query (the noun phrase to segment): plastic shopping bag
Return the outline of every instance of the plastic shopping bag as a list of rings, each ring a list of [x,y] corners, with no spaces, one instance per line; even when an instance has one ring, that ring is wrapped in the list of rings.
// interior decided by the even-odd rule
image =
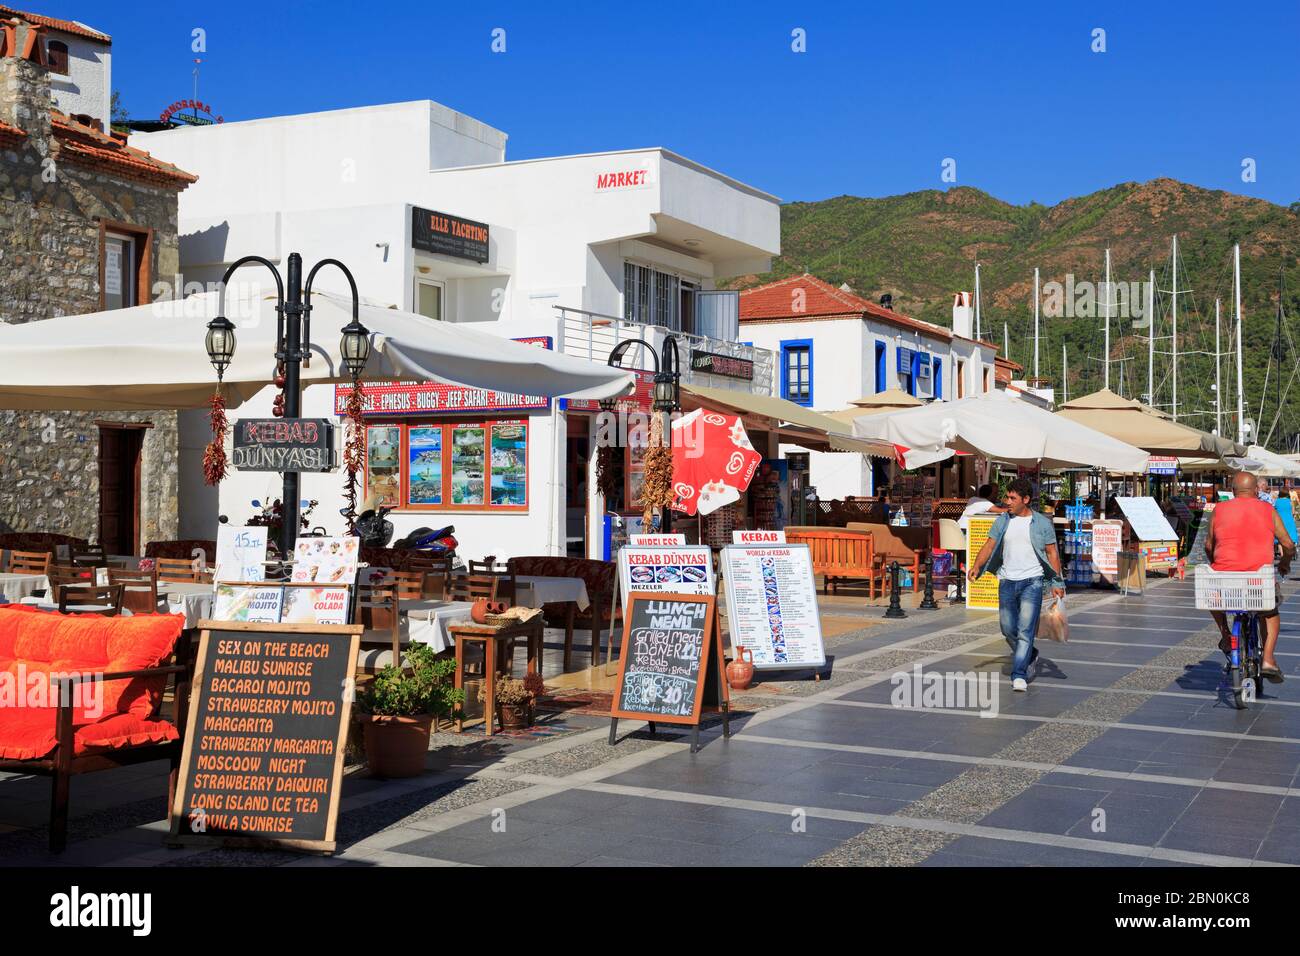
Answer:
[[[1041,640],[1045,638],[1054,641],[1064,643],[1068,641],[1069,629],[1068,621],[1065,610],[1065,598],[1050,597],[1044,604],[1039,617],[1036,639]]]

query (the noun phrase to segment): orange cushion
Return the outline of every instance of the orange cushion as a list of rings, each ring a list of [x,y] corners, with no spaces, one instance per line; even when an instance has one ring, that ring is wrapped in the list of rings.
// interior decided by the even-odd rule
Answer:
[[[102,720],[74,723],[74,756],[136,745],[178,739],[178,732],[170,722],[143,719],[133,714],[114,714]],[[0,724],[0,758],[20,760],[40,759],[49,756],[57,746],[54,709],[21,708],[4,712]]]
[[[146,615],[112,618],[96,615],[60,614],[42,611],[30,606],[0,606],[0,720],[0,756],[23,760],[46,755],[55,745],[56,688],[48,684],[51,674],[100,674],[156,667],[169,657],[185,623],[182,615]],[[167,682],[164,676],[116,680],[99,685],[83,683],[73,703],[73,725],[87,728],[125,716],[146,723],[158,706]],[[132,724],[121,740],[145,733]]]

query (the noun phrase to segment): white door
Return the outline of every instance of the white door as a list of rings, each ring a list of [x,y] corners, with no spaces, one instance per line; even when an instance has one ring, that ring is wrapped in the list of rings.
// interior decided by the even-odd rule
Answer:
[[[415,282],[414,297],[414,311],[418,314],[439,321],[444,319],[443,313],[445,284],[439,281],[417,278]]]

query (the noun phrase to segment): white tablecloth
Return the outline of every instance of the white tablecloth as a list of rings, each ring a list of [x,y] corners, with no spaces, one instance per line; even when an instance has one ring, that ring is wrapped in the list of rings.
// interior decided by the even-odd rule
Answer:
[[[520,591],[516,603],[526,607],[539,608],[547,603],[576,602],[578,610],[584,610],[591,606],[585,580],[577,577],[561,577],[520,575],[515,578]]]
[[[158,582],[159,613],[185,614],[185,628],[194,628],[201,619],[211,618],[215,594],[213,584],[176,582]]]
[[[400,601],[402,620],[402,636],[416,642],[429,645],[436,653],[455,646],[447,630],[449,624],[470,620],[472,606],[471,602],[428,600]]]
[[[48,591],[50,585],[47,576],[37,574],[3,573],[0,577],[0,591],[7,603],[19,603],[22,598],[29,597],[39,590]]]

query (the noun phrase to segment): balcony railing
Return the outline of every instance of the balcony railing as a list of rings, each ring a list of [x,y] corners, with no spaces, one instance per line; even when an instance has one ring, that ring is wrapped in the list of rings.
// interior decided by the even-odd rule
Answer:
[[[629,339],[645,339],[661,354],[664,339],[670,335],[677,337],[683,382],[766,395],[773,395],[777,356],[771,350],[630,321],[618,317],[562,306],[553,306],[561,315],[562,349],[564,353],[604,363],[613,347]],[[700,365],[705,363],[704,355],[740,360],[739,366],[727,366],[732,375],[697,368],[692,357],[700,357]],[[653,361],[640,349],[632,349],[625,358],[625,366],[652,369]],[[744,378],[745,363],[752,363],[752,378]],[[728,363],[714,361],[713,366],[720,369]]]

